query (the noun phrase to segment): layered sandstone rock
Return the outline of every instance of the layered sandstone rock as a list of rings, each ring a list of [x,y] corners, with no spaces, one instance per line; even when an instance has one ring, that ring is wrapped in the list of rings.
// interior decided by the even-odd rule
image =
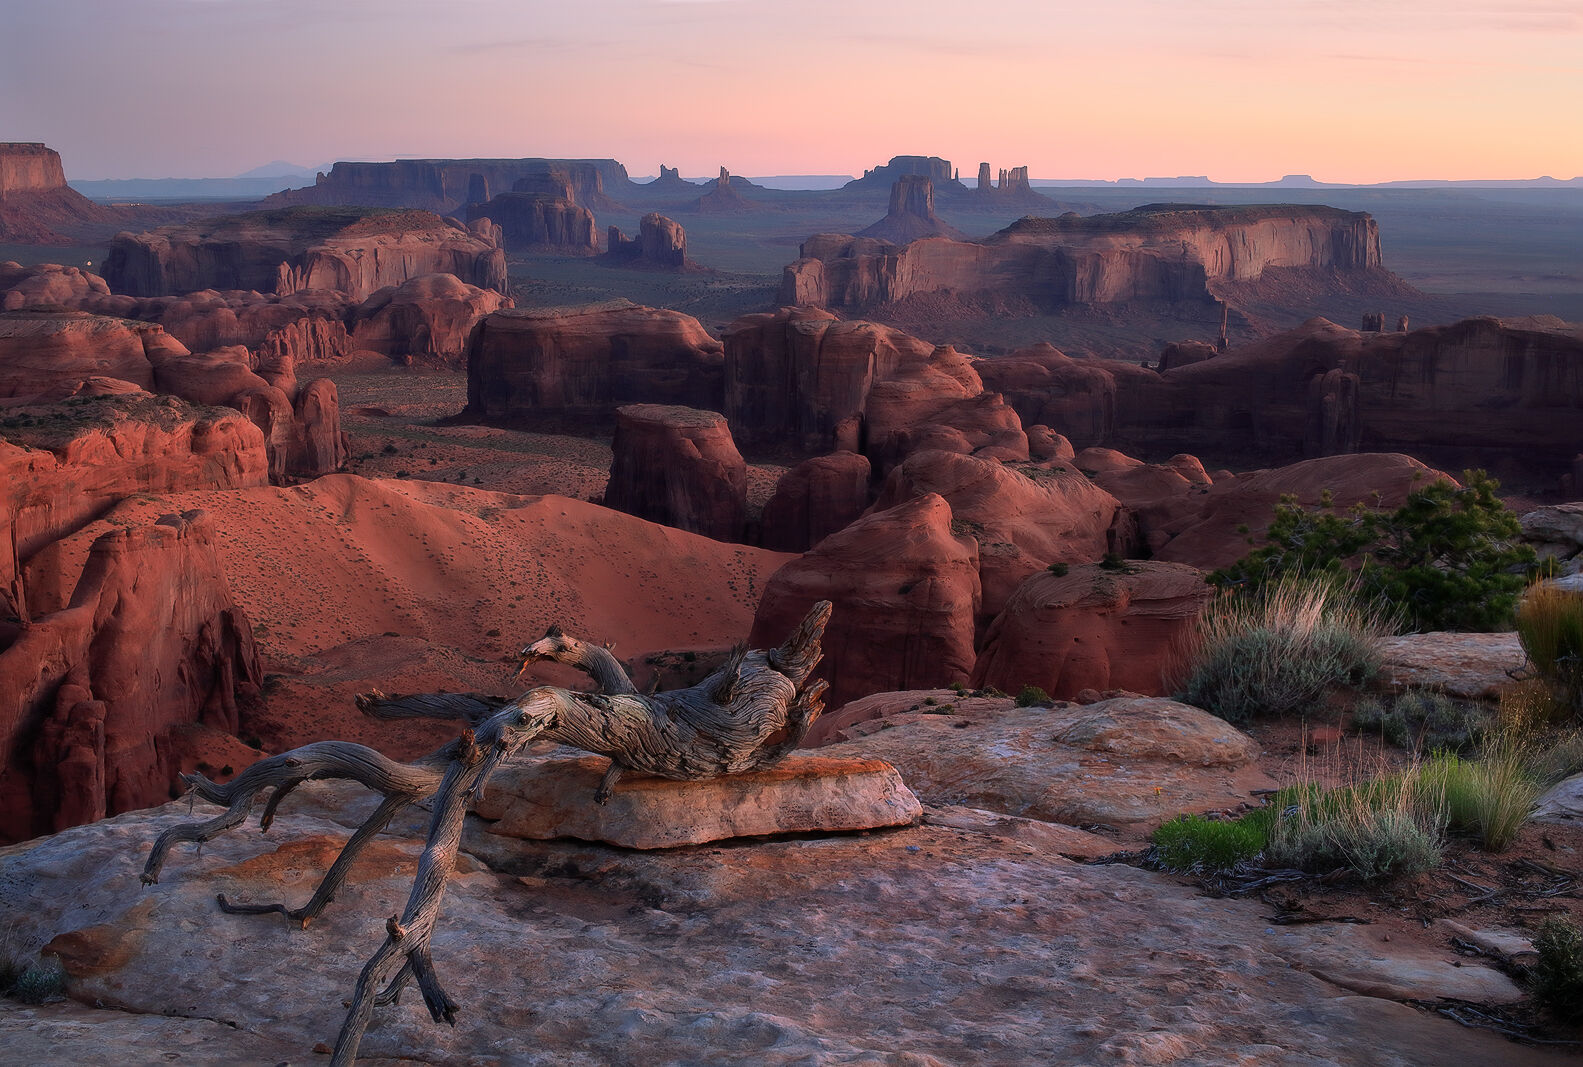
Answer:
[[[609,228],[607,243],[607,257],[613,262],[646,269],[669,270],[683,270],[695,267],[687,258],[685,233],[682,225],[661,214],[651,212],[641,217],[638,237],[628,240],[615,225]]]
[[[1151,696],[1169,692],[1201,611],[1213,593],[1199,570],[1177,564],[1131,561],[1113,569],[1088,563],[1069,567],[1063,575],[1040,570],[1021,584],[989,627],[975,665],[972,684],[1016,692],[1026,685],[1038,686],[1057,699],[1072,699],[1083,690],[1122,689]]]
[[[860,449],[864,411],[874,384],[894,376],[903,365],[925,363],[934,347],[894,328],[860,321],[839,321],[829,312],[800,308],[783,308],[777,311],[746,316],[734,322],[725,334],[725,412],[746,445],[789,445],[813,453]]]
[[[370,206],[392,208],[413,208],[440,213],[451,213],[464,205],[488,200],[490,191],[502,192],[514,189],[521,180],[535,181],[554,173],[574,192],[576,201],[591,210],[602,210],[616,205],[605,193],[606,187],[625,188],[630,184],[625,167],[616,160],[523,158],[519,159],[451,159],[399,160],[387,163],[337,162],[327,174],[321,172],[313,186],[277,193],[263,201],[267,209],[300,205]]]
[[[153,369],[148,356],[149,339],[158,327],[142,327],[116,319],[84,313],[12,312],[0,316],[0,397],[29,397],[54,388],[63,382],[96,377],[116,378],[150,390],[154,384]]]
[[[413,277],[438,272],[455,274],[466,283],[506,291],[504,252],[487,237],[426,212],[290,208],[223,217],[136,234],[117,235],[105,264],[105,277],[113,291],[138,296],[154,296],[208,289],[236,289],[289,294],[308,289],[332,290],[359,302],[386,285],[399,285]]]
[[[1044,425],[1067,438],[1076,449],[1105,445],[1116,439],[1119,410],[1126,411],[1126,398],[1153,385],[1158,375],[1131,364],[1116,360],[1073,359],[1045,342],[998,358],[977,360],[974,365],[986,388],[1001,393],[1016,411],[1025,426]]]
[[[145,526],[111,530],[95,540],[68,606],[32,620],[0,655],[0,838],[16,840],[162,802],[179,792],[171,750],[173,733],[194,722],[233,734],[258,699],[262,675],[247,618],[235,605],[213,549],[211,528],[199,512],[190,512]]]
[[[59,154],[42,143],[22,142],[0,142],[0,241],[28,244],[68,244],[72,241],[60,231],[85,223],[114,222],[116,210],[96,204],[67,186]]]
[[[1450,476],[1402,454],[1362,454],[1317,459],[1217,480],[1206,493],[1190,496],[1191,508],[1171,521],[1179,531],[1155,552],[1155,558],[1209,570],[1229,565],[1247,554],[1264,535],[1282,498],[1291,495],[1305,508],[1318,508],[1327,493],[1338,512],[1358,503],[1388,511],[1400,506],[1410,492]]]
[[[937,449],[1009,461],[1028,461],[1028,442],[1016,413],[997,393],[987,393],[971,362],[949,345],[933,349],[927,360],[902,363],[891,377],[873,383],[864,410],[865,449],[879,474],[884,474],[910,454],[923,449]]]
[[[398,362],[437,362],[452,366],[463,366],[472,329],[487,315],[512,306],[512,301],[495,290],[470,285],[449,274],[429,274],[412,279],[397,287],[386,287],[373,294],[353,311],[352,342],[357,349],[379,352]]]
[[[468,417],[495,424],[544,429],[570,428],[580,432],[613,426],[615,409],[623,403],[657,403],[721,410],[722,349],[696,319],[678,312],[645,307],[623,300],[571,309],[503,310],[486,316],[473,332],[468,351]]]
[[[896,180],[892,188],[888,211],[884,218],[859,232],[856,236],[879,239],[901,245],[920,238],[941,236],[961,240],[966,238],[964,234],[940,220],[935,214],[933,182],[925,175],[906,175]]]
[[[1014,206],[1037,209],[1047,209],[1055,204],[1052,200],[1034,191],[1030,184],[1028,167],[999,168],[998,183],[991,183],[991,170],[989,162],[981,162],[978,169],[977,184],[973,191],[972,201],[985,207],[1000,209]]]
[[[1583,328],[1551,319],[1506,320],[1480,318],[1403,333],[1361,333],[1320,319],[1205,361],[1176,367],[1160,375],[1158,383],[1124,398],[1118,439],[1186,449],[1255,450],[1265,457],[1321,456],[1362,450],[1448,457],[1456,466],[1489,465],[1509,456],[1563,471],[1577,451],[1576,419],[1583,406],[1583,382],[1572,370],[1583,358]]]
[[[1259,206],[1195,208],[1167,204],[1084,218],[1070,212],[1055,219],[1027,217],[979,242],[927,239],[904,246],[841,235],[817,235],[803,244],[800,259],[784,270],[781,301],[857,312],[920,294],[948,290],[961,294],[1021,295],[1049,312],[1076,305],[1155,301],[1215,302],[1221,284],[1256,282],[1270,267],[1306,270],[1322,281],[1334,275],[1383,276],[1377,226],[1369,215],[1316,206]]]
[[[647,520],[724,541],[741,541],[746,519],[747,471],[724,417],[715,412],[677,406],[638,404],[618,408],[611,471],[604,498],[606,506]]]
[[[777,481],[774,493],[765,505],[760,522],[760,543],[766,548],[778,551],[804,552],[827,536],[845,527],[858,518],[870,504],[872,469],[867,457],[848,451],[839,451],[829,455],[811,458],[790,469]]]
[[[0,262],[0,310],[13,310],[41,305],[80,308],[89,300],[110,297],[109,288],[101,277],[76,267],[46,264],[25,267],[14,261]]]
[[[824,658],[816,672],[831,683],[827,701],[831,707],[877,691],[918,688],[965,680],[973,665],[974,619],[981,598],[976,540],[953,532],[951,507],[941,496],[931,493],[870,514],[818,543],[812,550],[778,570],[765,587],[749,640],[749,646],[770,644],[820,599],[832,600],[835,608],[824,642]]]
[[[594,216],[588,209],[565,197],[542,193],[512,191],[501,194],[487,202],[467,205],[467,217],[470,224],[486,219],[500,226],[506,248],[514,253],[547,252],[574,255],[593,255],[598,251],[597,230]]]
[[[912,455],[889,475],[873,508],[881,511],[921,496],[937,494],[948,502],[954,520],[953,531],[978,540],[978,563],[982,593],[978,613],[981,626],[995,617],[1026,578],[1053,563],[1095,562],[1112,549],[1111,537],[1118,518],[1118,502],[1076,471],[1027,466],[1015,467],[996,461],[928,449]]]

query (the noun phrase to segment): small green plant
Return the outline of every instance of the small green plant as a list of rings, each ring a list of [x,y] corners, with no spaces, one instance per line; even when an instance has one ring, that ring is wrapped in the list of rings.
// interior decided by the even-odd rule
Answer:
[[[1561,712],[1572,717],[1583,716],[1583,594],[1561,588],[1550,582],[1540,582],[1531,587],[1523,598],[1516,615],[1516,630],[1529,661],[1538,677],[1550,687]]]
[[[1316,509],[1305,508],[1289,495],[1277,507],[1263,544],[1237,563],[1211,574],[1216,585],[1261,588],[1290,574],[1315,575],[1356,571],[1359,592],[1366,600],[1402,611],[1404,624],[1415,630],[1498,630],[1507,626],[1536,561],[1534,551],[1521,543],[1518,520],[1495,495],[1499,485],[1483,471],[1465,470],[1462,488],[1442,479],[1413,491],[1395,512],[1374,511],[1361,503],[1341,512],[1327,492]]]
[[[1185,681],[1176,699],[1241,724],[1257,717],[1294,715],[1314,708],[1334,685],[1363,685],[1379,666],[1378,642],[1389,629],[1379,615],[1359,605],[1343,586],[1327,581],[1310,581],[1289,575],[1262,592],[1225,591],[1212,602],[1199,621],[1197,645],[1189,655]]]
[[[949,688],[959,697],[966,695],[968,691],[966,685],[959,681],[950,683]]]
[[[1050,564],[1047,568],[1048,572],[1057,577],[1065,577],[1069,572],[1069,565],[1063,562],[1056,562]]]
[[[1572,1022],[1583,1020],[1583,928],[1566,918],[1553,917],[1546,920],[1539,928],[1533,942],[1538,958],[1529,975],[1530,987],[1536,1001],[1563,1021]]]
[[[25,1004],[37,1005],[59,998],[64,994],[66,974],[57,956],[47,956],[28,966],[15,978],[7,995]]]
[[[1481,760],[1466,760],[1451,752],[1436,753],[1420,770],[1414,783],[1422,810],[1438,812],[1449,831],[1474,835],[1484,850],[1498,853],[1509,847],[1532,812],[1543,786],[1529,774],[1521,748],[1511,743],[1491,744]]]
[[[1127,565],[1126,560],[1116,552],[1106,552],[1097,565],[1103,569],[1113,571],[1122,571],[1126,569]]]
[[[1229,870],[1258,856],[1265,846],[1269,819],[1267,813],[1260,811],[1238,820],[1211,820],[1199,815],[1182,815],[1160,826],[1152,836],[1156,861],[1165,869],[1178,872],[1211,873]]]
[[[1052,701],[1050,695],[1041,687],[1029,684],[1023,686],[1015,699],[1016,707],[1026,707],[1050,704]]]
[[[1279,814],[1271,820],[1265,852],[1267,863],[1323,874],[1344,868],[1366,881],[1379,881],[1431,871],[1441,860],[1441,826],[1438,819],[1421,811],[1412,774],[1394,779],[1383,779],[1327,791],[1311,784],[1283,790],[1274,799]]]
[[[1422,753],[1437,751],[1459,751],[1476,746],[1488,727],[1487,717],[1477,706],[1431,690],[1408,689],[1388,700],[1371,697],[1360,700],[1353,710],[1353,727],[1359,731],[1380,737],[1398,747]]]

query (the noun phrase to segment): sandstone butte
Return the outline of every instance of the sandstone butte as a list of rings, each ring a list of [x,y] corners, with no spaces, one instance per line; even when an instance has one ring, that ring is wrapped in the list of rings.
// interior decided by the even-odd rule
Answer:
[[[480,224],[471,229],[427,212],[353,208],[282,208],[221,217],[136,234],[120,233],[112,243],[103,270],[111,290],[135,296],[156,296],[210,289],[256,290],[284,295],[307,289],[332,290],[359,302],[384,286],[398,285],[418,275],[442,272],[483,288],[506,291],[504,254],[491,227]]]
[[[780,302],[859,312],[934,291],[1020,295],[1049,311],[1077,305],[1146,301],[1215,302],[1226,284],[1256,282],[1272,268],[1301,270],[1347,278],[1360,288],[1399,285],[1382,267],[1377,224],[1366,214],[1319,206],[1255,206],[1195,208],[1164,204],[1113,214],[1082,217],[1070,212],[1056,218],[1027,217],[978,242],[926,237],[901,247],[884,240],[835,234],[814,235],[802,244],[800,258],[784,269]]]

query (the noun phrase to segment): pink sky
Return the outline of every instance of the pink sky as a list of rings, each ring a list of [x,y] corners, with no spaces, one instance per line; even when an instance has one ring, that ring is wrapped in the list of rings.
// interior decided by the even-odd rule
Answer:
[[[1034,178],[1106,178],[1204,174],[1221,181],[1261,181],[1302,172],[1330,182],[1583,176],[1583,4],[1575,0],[1264,0],[1115,0],[1083,6],[1044,0],[566,0],[16,0],[0,43],[0,140],[41,140],[61,151],[69,178],[229,176],[278,158],[302,165],[403,155],[616,157],[638,176],[667,164],[690,174],[857,173],[898,153],[940,154],[971,175],[979,162],[1029,166]]]

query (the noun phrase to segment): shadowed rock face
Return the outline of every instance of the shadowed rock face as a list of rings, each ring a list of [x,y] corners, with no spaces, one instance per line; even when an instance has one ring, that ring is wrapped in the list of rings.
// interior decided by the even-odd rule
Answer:
[[[0,839],[16,840],[162,802],[176,791],[171,734],[192,723],[235,734],[243,714],[258,701],[261,671],[246,616],[236,607],[214,552],[211,529],[199,511],[144,526],[110,531],[94,541],[68,607],[33,620],[0,654]]]
[[[513,191],[501,194],[487,202],[468,205],[467,216],[470,223],[487,218],[501,227],[506,248],[515,253],[550,251],[574,255],[592,255],[598,251],[596,220],[590,211],[569,199],[543,193]]]
[[[857,236],[882,239],[901,245],[922,237],[942,236],[960,240],[966,239],[964,234],[940,220],[935,214],[933,185],[928,177],[920,175],[907,175],[898,179],[892,188],[888,211],[885,218],[861,231]]]
[[[993,686],[1013,693],[1025,685],[1037,685],[1057,699],[1071,699],[1083,690],[1124,689],[1153,696],[1169,691],[1167,672],[1177,666],[1173,659],[1180,656],[1212,591],[1199,570],[1181,565],[1155,562],[1130,562],[1117,571],[1090,564],[1071,567],[1064,576],[1038,571],[1019,586],[986,633],[971,683],[976,687]]]
[[[1037,306],[1051,311],[1075,305],[1149,301],[1214,301],[1219,283],[1254,282],[1270,267],[1284,267],[1355,274],[1382,273],[1377,225],[1370,216],[1321,206],[1205,208],[1158,205],[1110,215],[1025,218],[981,241],[923,240],[901,247],[867,238],[825,234],[812,237],[802,246],[801,258],[784,269],[781,301],[859,312],[918,294],[947,290],[968,294],[987,291],[1027,297]]]
[[[612,226],[608,230],[607,253],[612,260],[631,265],[652,269],[679,270],[693,267],[687,257],[685,232],[682,225],[663,215],[651,212],[641,218],[638,238],[626,239],[618,227]]]
[[[778,481],[773,495],[764,507],[761,520],[761,545],[771,550],[802,552],[858,518],[868,506],[870,495],[871,464],[864,456],[848,451],[839,451],[829,455],[811,458],[787,471]]]
[[[941,496],[931,493],[867,515],[817,544],[811,551],[782,567],[767,583],[748,643],[768,641],[820,599],[830,599],[836,607],[824,641],[825,656],[816,673],[830,682],[830,707],[878,691],[929,687],[966,679],[973,665],[974,618],[980,603],[977,541],[953,532],[951,507]]]
[[[605,506],[657,523],[700,534],[721,541],[741,541],[746,519],[746,464],[736,448],[725,418],[716,412],[675,406],[640,404],[618,408],[611,471],[605,495]]]
[[[474,330],[468,349],[468,417],[495,424],[542,429],[564,428],[577,433],[614,425],[615,409],[623,403],[665,403],[712,410],[721,409],[721,348],[696,319],[678,312],[644,307],[623,300],[579,308],[499,311],[488,316]]]
[[[333,290],[359,302],[383,286],[398,285],[418,275],[440,272],[455,274],[466,283],[506,291],[504,253],[488,236],[420,211],[392,212],[362,208],[316,209],[290,208],[229,216],[137,234],[119,234],[112,243],[105,265],[105,278],[113,291],[136,296],[157,296],[206,289],[237,289],[288,294],[307,289]]]

